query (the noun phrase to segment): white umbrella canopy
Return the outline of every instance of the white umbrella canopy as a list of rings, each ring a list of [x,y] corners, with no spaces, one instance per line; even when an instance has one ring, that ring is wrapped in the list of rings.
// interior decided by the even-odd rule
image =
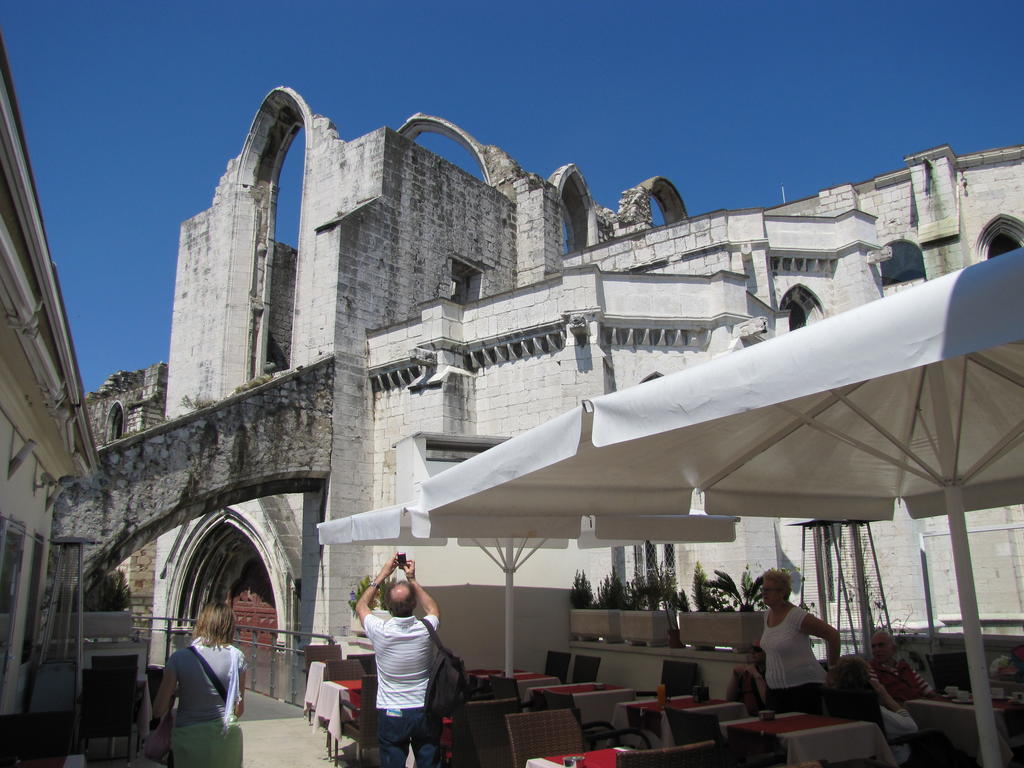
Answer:
[[[445,519],[440,525],[432,526],[429,513],[424,511],[422,500],[386,507],[318,524],[320,544],[357,543],[405,547],[446,545],[449,539],[430,535],[434,526],[459,535],[459,545],[480,548],[505,573],[505,673],[511,676],[514,665],[514,592],[514,573],[539,549],[568,548],[568,537],[574,538],[581,549],[603,548],[635,544],[650,541],[656,543],[683,542],[726,542],[735,540],[735,528],[738,518],[699,514],[631,515],[568,515],[549,516],[528,514],[520,515],[518,510],[509,511],[506,515],[492,514],[482,520],[459,516]]]
[[[913,517],[948,514],[965,638],[985,766],[992,767],[999,761],[964,512],[1024,501],[1024,340],[1024,251],[1016,251],[862,306],[819,323],[679,373],[598,398],[423,483],[422,506],[431,535],[444,535],[517,512],[521,527],[561,518],[566,528],[580,511],[621,516],[687,508],[692,488],[704,491],[707,511],[717,514],[871,520],[891,519],[896,498],[904,499]]]

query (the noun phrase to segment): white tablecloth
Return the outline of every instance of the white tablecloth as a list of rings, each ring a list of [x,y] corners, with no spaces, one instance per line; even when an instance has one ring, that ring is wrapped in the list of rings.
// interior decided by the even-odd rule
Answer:
[[[580,710],[580,718],[583,723],[595,721],[612,721],[617,703],[630,702],[635,699],[635,690],[631,688],[611,688],[586,692],[572,693],[572,689],[581,684],[566,684],[547,687],[543,690],[572,694],[573,706]]]
[[[349,690],[335,681],[324,681],[320,687],[315,713],[317,722],[326,728],[329,734],[334,738],[340,741],[342,737],[342,723],[352,719],[351,711],[342,706],[341,701],[349,701]]]
[[[690,708],[686,710],[702,714],[715,714],[721,721],[744,717],[747,713],[745,706],[739,702],[728,702],[719,704],[710,704]],[[660,736],[653,731],[645,730],[653,748],[675,746],[667,716],[662,711],[661,716]],[[616,704],[611,722],[615,728],[623,728],[630,727],[628,713],[629,701]],[[671,701],[692,700],[692,696],[672,697]],[[652,703],[655,699],[646,699]]]
[[[979,739],[974,705],[929,699],[915,699],[904,702],[904,705],[920,729],[934,728],[943,731],[950,739],[954,746],[976,759],[979,754]],[[1000,751],[1004,766],[1012,757],[1011,746],[1018,746],[1024,743],[1024,736],[1020,735],[1011,738],[1008,734],[1004,711],[995,708],[995,717]]]
[[[897,765],[883,733],[877,724],[864,721],[852,721],[847,723],[776,734],[781,746],[787,753],[787,763],[794,763],[824,759],[833,762],[859,758],[874,758],[893,766]],[[723,734],[728,738],[728,726],[741,723],[758,722],[754,716],[720,723]],[[778,719],[803,713],[783,713],[776,715]]]
[[[304,705],[303,714],[316,710],[320,688],[325,673],[326,665],[324,662],[314,661],[310,663],[307,675],[307,680],[304,698]]]
[[[561,681],[556,677],[550,676],[545,676],[527,679],[519,679],[518,674],[516,677],[520,700],[528,702],[532,699],[532,689],[540,687],[548,688],[562,685]]]

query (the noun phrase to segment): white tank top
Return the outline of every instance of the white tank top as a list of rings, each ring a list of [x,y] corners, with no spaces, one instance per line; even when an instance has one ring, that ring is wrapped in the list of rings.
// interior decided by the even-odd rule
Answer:
[[[823,683],[826,677],[826,673],[813,654],[809,635],[800,631],[801,624],[808,611],[793,606],[781,623],[774,627],[768,627],[768,612],[765,613],[764,628],[760,644],[766,654],[766,669],[765,680],[769,688],[774,689],[790,688],[810,683]]]

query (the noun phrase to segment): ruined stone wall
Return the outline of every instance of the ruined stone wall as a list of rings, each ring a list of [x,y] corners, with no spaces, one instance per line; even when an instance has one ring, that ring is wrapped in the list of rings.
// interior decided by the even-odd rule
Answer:
[[[130,372],[120,370],[108,377],[98,391],[86,394],[86,403],[92,433],[98,445],[105,444],[119,437],[142,431],[163,422],[166,402],[167,364],[159,363],[148,368]],[[115,406],[119,406],[123,417],[122,426],[122,435],[113,436],[111,419]]]

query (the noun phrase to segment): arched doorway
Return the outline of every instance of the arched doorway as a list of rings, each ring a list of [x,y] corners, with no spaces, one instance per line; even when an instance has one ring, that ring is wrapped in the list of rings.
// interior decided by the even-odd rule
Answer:
[[[789,330],[795,330],[823,319],[824,315],[820,303],[814,295],[802,285],[797,285],[787,292],[780,303],[780,310],[789,314]]]

